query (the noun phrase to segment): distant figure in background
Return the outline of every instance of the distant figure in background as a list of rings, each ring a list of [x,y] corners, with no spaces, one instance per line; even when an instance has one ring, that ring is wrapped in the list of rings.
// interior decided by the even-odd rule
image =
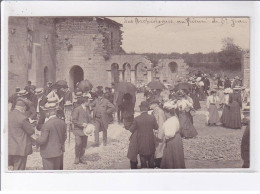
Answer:
[[[134,108],[135,104],[133,103],[133,99],[131,94],[127,93],[123,95],[123,101],[121,107],[122,105],[122,117],[125,129],[129,130],[130,126],[131,126],[134,119]]]
[[[148,112],[149,109],[149,105],[146,101],[142,101],[140,107],[141,114],[139,116],[135,117],[132,126],[131,125],[130,130],[134,135],[136,131],[137,133],[137,142],[136,140],[137,146],[137,153],[139,154],[141,162],[141,168],[154,168],[154,163],[155,143],[155,139],[153,130],[157,130],[158,129],[158,125],[156,119],[153,115],[149,115]]]
[[[178,118],[175,114],[175,110],[176,106],[174,104],[170,103],[165,103],[163,107],[164,107],[164,109],[167,120],[164,122],[162,127],[165,144],[163,152],[163,155],[160,167],[163,169],[181,169],[185,168],[184,151],[182,139],[180,133],[180,126]]]
[[[223,86],[223,83],[220,77],[217,77],[217,87],[219,88]]]
[[[17,100],[14,110],[9,113],[8,120],[8,157],[9,161],[13,166],[13,170],[25,170],[28,155],[32,154],[32,142],[31,137],[34,133],[34,127],[29,121],[25,114],[26,108],[26,104],[25,102],[21,100]]]
[[[104,98],[105,98],[111,102],[113,105],[114,97],[114,96],[111,91],[111,88],[107,87],[105,87],[105,89]]]
[[[238,76],[236,76],[234,82],[233,80],[232,88],[235,88],[237,86],[242,86],[241,82]]]
[[[204,84],[204,91],[206,95],[208,95],[208,91],[210,88],[210,82],[206,73],[204,76],[204,82],[203,80]]]
[[[206,105],[209,113],[208,121],[208,125],[210,126],[215,125],[219,122],[219,115],[217,107],[217,103],[219,102],[219,96],[218,98],[216,90],[212,90],[210,93],[210,96],[208,96]]]
[[[24,89],[25,90],[29,93],[32,86],[32,85],[31,81],[28,81],[27,84]]]
[[[154,131],[155,135],[155,146],[156,146],[154,158],[155,163],[155,167],[160,168],[161,161],[163,156],[163,152],[165,144],[164,144],[165,142],[161,140],[164,139],[163,124],[165,122],[166,118],[164,112],[160,107],[160,105],[159,107],[160,101],[155,99],[156,100],[151,101],[150,106],[150,107],[153,111],[152,113],[155,117],[159,128],[157,129],[159,130]]]
[[[226,76],[225,78],[224,85],[224,89],[229,88],[231,88],[231,83],[230,79]]]
[[[53,84],[52,82],[48,81],[44,91],[44,93],[46,96],[51,92],[51,88]]]
[[[42,158],[43,170],[63,170],[63,152],[65,152],[65,142],[67,137],[67,133],[66,131],[67,127],[64,121],[60,119],[56,116],[56,112],[58,108],[56,103],[46,103],[44,107],[43,108],[45,112],[46,118],[45,122],[42,127],[41,132],[41,136],[36,139],[35,138],[36,143],[40,145],[40,154]]]
[[[8,102],[12,104],[11,109],[11,111],[14,110],[17,98],[18,98],[18,94],[17,93],[21,90],[19,89],[21,88],[17,87],[16,86],[15,93],[10,96],[8,100]]]
[[[242,103],[240,91],[241,87],[239,86],[235,86],[237,87],[233,88],[233,93],[229,95],[230,112],[226,126],[227,127],[233,129],[240,129],[242,125],[241,122],[241,113]]]
[[[193,106],[195,110],[199,110],[201,108],[199,100],[199,97],[197,92],[197,88],[196,84],[192,84],[192,89],[191,90],[190,97],[192,98],[193,102]]]

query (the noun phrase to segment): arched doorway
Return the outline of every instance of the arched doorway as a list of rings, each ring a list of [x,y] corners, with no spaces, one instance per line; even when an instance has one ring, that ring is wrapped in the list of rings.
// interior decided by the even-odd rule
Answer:
[[[44,71],[44,78],[43,82],[44,88],[46,86],[48,81],[49,81],[49,71],[47,66],[45,66]]]
[[[117,63],[113,63],[111,66],[111,82],[114,83],[118,83],[119,81],[119,65]]]
[[[131,82],[131,67],[129,63],[125,63],[123,66],[123,80],[129,82]]]
[[[143,63],[140,63],[136,64],[135,68],[136,84],[138,86],[142,86],[148,83],[148,75],[147,66]]]
[[[175,80],[177,76],[178,69],[178,65],[177,63],[173,61],[174,62],[170,62],[168,65],[168,76],[169,80],[167,81],[174,82],[175,82]]]
[[[70,87],[74,90],[76,88],[76,84],[81,81],[84,80],[84,74],[83,69],[79,66],[73,66],[70,71],[69,73],[70,75]]]

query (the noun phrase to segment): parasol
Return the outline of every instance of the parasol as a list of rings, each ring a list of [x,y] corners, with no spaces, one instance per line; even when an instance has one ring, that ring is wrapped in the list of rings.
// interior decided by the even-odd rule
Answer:
[[[161,90],[165,89],[164,83],[163,85],[160,81],[155,80],[150,82],[146,85],[151,89],[161,89]]]
[[[115,103],[118,105],[120,105],[122,102],[124,94],[128,93],[132,95],[133,99],[133,103],[135,103],[136,99],[136,93],[137,89],[136,89],[135,85],[131,84],[133,83],[127,82],[120,82],[115,85]]]
[[[86,79],[87,80],[82,80],[78,85],[78,87],[83,93],[86,92],[90,91],[93,87],[93,86],[90,81]]]
[[[175,86],[175,90],[186,90],[190,91],[192,89],[192,85],[191,84],[186,82],[181,82],[183,83],[180,83]]]

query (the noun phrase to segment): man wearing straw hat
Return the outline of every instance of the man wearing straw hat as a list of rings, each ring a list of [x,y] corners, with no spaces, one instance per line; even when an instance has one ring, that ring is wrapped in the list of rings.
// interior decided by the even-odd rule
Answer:
[[[66,127],[67,129],[67,127],[64,121],[60,119],[56,116],[58,107],[56,99],[52,98],[47,100],[49,101],[42,107],[45,112],[46,117],[44,125],[42,127],[41,132],[41,136],[35,140],[40,146],[40,154],[42,158],[43,170],[62,170],[63,166],[63,153],[65,150],[65,143],[67,136]]]
[[[32,142],[30,136],[34,135],[34,126],[30,123],[25,114],[26,108],[26,104],[25,102],[21,100],[17,100],[14,110],[9,114],[8,121],[8,156],[9,162],[11,162],[13,166],[13,170],[25,170],[28,155],[32,154]]]

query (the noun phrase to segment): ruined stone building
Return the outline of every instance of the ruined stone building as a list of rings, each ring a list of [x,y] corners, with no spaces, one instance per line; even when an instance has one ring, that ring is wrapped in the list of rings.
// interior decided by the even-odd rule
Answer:
[[[250,87],[250,54],[249,52],[245,52],[242,56],[242,67],[243,81],[243,85],[246,87]]]
[[[114,83],[124,80],[139,85],[146,84],[152,80],[157,78],[164,82],[173,82],[177,74],[185,74],[185,63],[181,60],[160,60],[158,72],[153,69],[154,64],[144,55],[133,54],[127,54],[121,49],[122,39],[122,32],[120,29],[122,25],[110,19],[101,17],[10,17],[9,20],[8,76],[9,92],[13,93],[15,87],[19,87],[24,88],[28,80],[32,81],[32,84],[42,88],[49,81],[66,80],[72,90],[78,82],[84,79],[90,80],[94,86],[102,85],[109,86]]]

